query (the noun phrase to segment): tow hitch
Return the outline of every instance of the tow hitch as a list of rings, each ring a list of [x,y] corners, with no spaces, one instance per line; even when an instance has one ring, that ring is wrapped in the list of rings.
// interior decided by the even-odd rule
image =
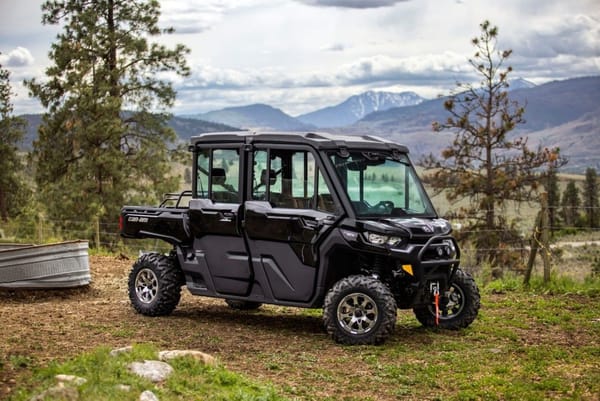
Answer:
[[[432,282],[430,285],[430,290],[433,295],[435,308],[435,325],[439,327],[439,315],[440,317],[439,301],[440,297],[439,292],[439,282]]]

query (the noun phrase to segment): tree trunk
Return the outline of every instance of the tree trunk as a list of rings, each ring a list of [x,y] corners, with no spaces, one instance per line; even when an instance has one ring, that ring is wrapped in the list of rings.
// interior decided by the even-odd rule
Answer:
[[[110,95],[113,99],[119,96],[118,83],[117,58],[117,44],[115,43],[116,39],[116,27],[114,17],[114,0],[108,0],[107,23],[109,39],[109,47],[107,57],[107,63],[109,74],[110,90]]]
[[[2,220],[2,221],[7,222],[8,220],[8,212],[6,202],[6,196],[4,191],[1,187],[0,190],[0,216]]]
[[[550,280],[551,269],[550,260],[549,228],[549,219],[548,206],[547,193],[542,193],[541,196],[542,211],[541,220],[541,233],[540,238],[542,246],[541,253],[544,269],[543,273],[543,277],[544,283],[548,283]]]

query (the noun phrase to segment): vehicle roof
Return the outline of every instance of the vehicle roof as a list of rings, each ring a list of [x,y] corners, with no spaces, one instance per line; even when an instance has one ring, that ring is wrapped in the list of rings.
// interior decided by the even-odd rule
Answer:
[[[395,150],[404,153],[409,152],[407,147],[384,138],[370,135],[354,135],[334,134],[319,132],[266,132],[244,131],[235,131],[231,132],[222,132],[206,133],[191,137],[191,143],[194,147],[200,144],[219,143],[244,143],[251,144],[266,143],[289,144],[306,144],[321,150],[346,148],[353,149],[390,150]]]

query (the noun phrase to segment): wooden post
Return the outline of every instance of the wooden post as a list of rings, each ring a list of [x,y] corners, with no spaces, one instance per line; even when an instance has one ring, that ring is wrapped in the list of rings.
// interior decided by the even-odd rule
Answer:
[[[548,283],[550,280],[551,265],[550,264],[550,254],[549,233],[550,229],[549,224],[549,218],[548,197],[547,193],[541,193],[541,204],[542,208],[541,215],[541,235],[540,239],[541,243],[541,253],[543,264],[544,270],[543,275],[543,279],[544,283]]]
[[[40,212],[38,215],[38,240],[39,244],[43,244],[43,216]]]
[[[541,211],[538,213],[531,240],[531,249],[525,273],[524,281],[524,285],[528,286],[529,284],[534,263],[538,251],[539,251],[543,262],[543,277],[544,283],[548,283],[550,280],[551,265],[550,264],[550,256],[549,233],[550,229],[549,224],[549,213],[547,193],[541,193]]]
[[[534,226],[532,236],[530,241],[531,245],[530,253],[525,273],[524,281],[524,285],[528,287],[530,280],[536,255],[539,248],[539,243],[541,220],[541,212],[538,212]]]
[[[99,250],[100,248],[100,217],[98,214],[95,219],[95,241],[96,249]]]

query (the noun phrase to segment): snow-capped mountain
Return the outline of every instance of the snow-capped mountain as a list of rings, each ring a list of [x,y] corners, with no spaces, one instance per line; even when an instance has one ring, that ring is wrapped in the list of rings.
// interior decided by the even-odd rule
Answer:
[[[511,91],[519,89],[527,89],[535,87],[536,85],[530,81],[527,80],[522,78],[515,78],[517,79],[513,79],[509,80],[509,86],[508,90]]]
[[[386,110],[397,107],[411,106],[416,105],[426,100],[413,92],[405,92],[399,93],[368,91],[361,94],[352,96],[343,102],[337,105],[324,108],[305,114],[296,117],[301,122],[323,128],[346,126],[352,124],[373,112]]]

